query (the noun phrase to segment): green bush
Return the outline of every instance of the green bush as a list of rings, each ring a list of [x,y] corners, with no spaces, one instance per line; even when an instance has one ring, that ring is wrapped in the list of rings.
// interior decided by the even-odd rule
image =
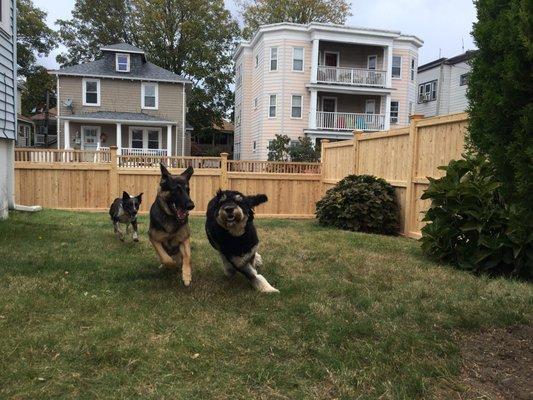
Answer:
[[[367,175],[350,175],[342,180],[334,187],[328,190],[323,198],[316,203],[316,214],[320,224],[355,231],[384,234],[397,234],[399,230],[399,209],[396,199],[394,188],[383,179]]]
[[[505,204],[501,191],[502,184],[495,178],[493,168],[486,158],[478,155],[469,157],[465,160],[451,161],[448,166],[440,168],[446,171],[446,175],[439,179],[429,178],[430,184],[421,199],[431,199],[432,203],[424,218],[428,223],[422,230],[422,248],[424,253],[435,259],[451,263],[462,269],[478,272],[519,276],[531,278],[533,259],[532,238],[530,222],[519,219],[516,207]]]

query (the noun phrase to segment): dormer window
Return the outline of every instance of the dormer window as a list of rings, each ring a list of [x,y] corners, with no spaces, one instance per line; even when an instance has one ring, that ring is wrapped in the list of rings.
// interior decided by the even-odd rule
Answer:
[[[116,71],[119,72],[129,72],[130,70],[130,56],[129,54],[117,53],[116,56]]]

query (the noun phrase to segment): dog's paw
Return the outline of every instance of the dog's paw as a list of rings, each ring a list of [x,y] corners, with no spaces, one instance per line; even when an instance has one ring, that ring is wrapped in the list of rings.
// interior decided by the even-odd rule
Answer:
[[[255,266],[257,267],[261,267],[263,264],[262,256],[258,253],[256,253],[255,256]]]
[[[253,282],[253,285],[255,289],[263,293],[279,293],[279,290],[278,290],[269,284],[268,282],[262,275],[258,274]]]
[[[184,276],[182,277],[183,281],[183,282],[186,287],[190,286],[191,282],[192,281],[191,276]]]
[[[260,289],[259,291],[263,293],[279,293],[279,290],[271,286],[268,288]]]

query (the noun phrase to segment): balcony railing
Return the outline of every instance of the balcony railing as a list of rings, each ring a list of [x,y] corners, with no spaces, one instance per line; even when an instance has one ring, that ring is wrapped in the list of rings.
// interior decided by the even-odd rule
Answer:
[[[317,129],[322,129],[344,131],[362,130],[363,131],[377,131],[384,130],[385,124],[385,115],[383,114],[346,113],[317,111]]]
[[[386,82],[386,71],[357,68],[336,67],[322,66],[318,66],[317,75],[317,82],[359,86],[367,86],[384,87]]]
[[[130,155],[137,155],[158,156],[167,156],[167,150],[165,149],[155,149],[133,148],[122,148],[121,151],[121,155],[125,156]]]

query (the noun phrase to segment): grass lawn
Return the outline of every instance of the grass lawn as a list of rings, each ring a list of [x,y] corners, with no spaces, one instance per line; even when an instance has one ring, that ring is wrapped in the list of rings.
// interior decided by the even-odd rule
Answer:
[[[332,230],[320,227],[314,221],[256,220],[260,235],[265,277],[282,293],[269,296],[253,291],[241,275],[230,280],[224,276],[219,259],[205,237],[202,218],[192,218],[193,284],[185,289],[177,274],[158,270],[155,253],[147,240],[147,217],[140,218],[141,243],[116,241],[108,215],[46,211],[34,214],[12,213],[9,220],[0,223],[0,398],[41,399],[71,398],[76,399],[132,398],[155,399],[399,399],[432,398],[443,391],[457,396],[461,393],[459,340],[464,335],[491,327],[532,323],[533,286],[520,282],[474,276],[432,263],[422,257],[417,241]]]

